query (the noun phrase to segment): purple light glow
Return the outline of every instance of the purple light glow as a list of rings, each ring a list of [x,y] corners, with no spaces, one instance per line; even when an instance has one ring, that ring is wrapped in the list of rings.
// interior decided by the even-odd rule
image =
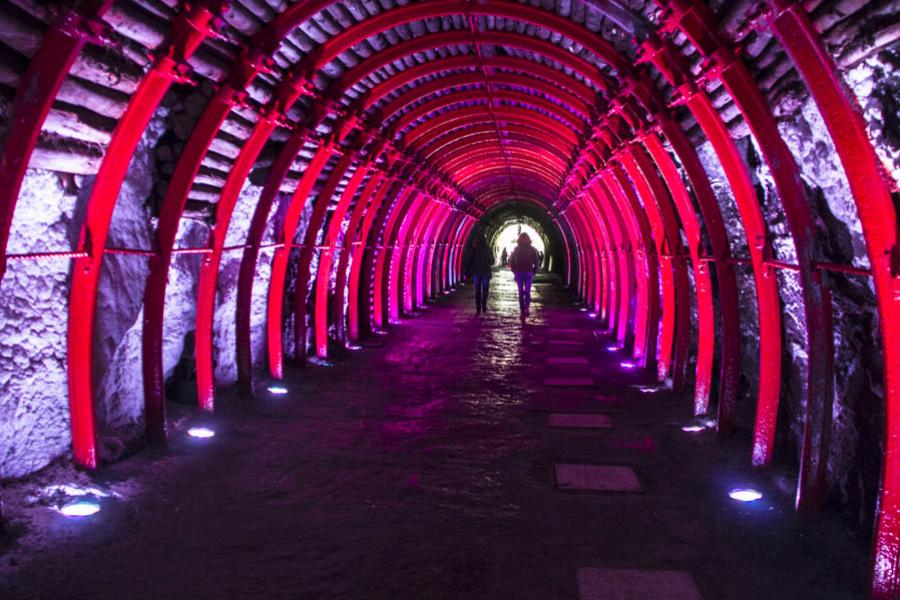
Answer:
[[[610,345],[606,347],[606,350],[610,352],[616,352],[620,349],[618,345]]]
[[[637,368],[638,365],[636,363],[629,361],[622,361],[620,364],[621,367],[629,370]]]
[[[595,318],[599,315],[595,312],[589,312],[588,315],[591,318]]]

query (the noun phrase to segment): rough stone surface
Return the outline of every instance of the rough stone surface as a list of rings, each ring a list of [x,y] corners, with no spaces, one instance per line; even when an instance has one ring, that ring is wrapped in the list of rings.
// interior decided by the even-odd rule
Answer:
[[[20,477],[40,469],[67,451],[70,445],[66,351],[69,260],[62,259],[49,261],[14,261],[10,263],[0,291],[0,424],[0,477]],[[62,176],[51,172],[31,170],[24,180],[13,224],[8,252],[15,253],[65,250],[70,248],[69,227],[75,217],[79,191]]]
[[[215,371],[215,380],[218,385],[226,385],[237,381],[235,329],[235,322],[237,295],[237,286],[243,251],[224,253],[219,271],[213,339]],[[238,246],[245,242],[253,212],[262,191],[261,187],[252,185],[248,181],[244,186],[236,203],[226,238],[226,246]],[[262,331],[265,321],[264,305],[254,302],[251,317],[251,339],[253,343],[253,355],[257,357],[264,338]],[[271,251],[261,251],[259,263],[267,263],[271,256]],[[268,227],[263,243],[271,242],[271,227]],[[268,281],[268,270],[263,281]]]

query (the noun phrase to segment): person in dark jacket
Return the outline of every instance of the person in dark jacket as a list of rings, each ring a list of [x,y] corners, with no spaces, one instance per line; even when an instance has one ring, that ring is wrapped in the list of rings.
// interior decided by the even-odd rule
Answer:
[[[483,236],[476,236],[466,267],[467,273],[472,277],[475,288],[476,314],[486,313],[489,287],[494,263],[494,255]]]
[[[531,287],[534,276],[540,266],[540,261],[537,250],[532,246],[530,238],[526,233],[522,233],[517,240],[517,245],[509,258],[509,266],[513,273],[517,284],[518,290],[520,310],[520,318],[523,322],[529,314],[531,295]]]

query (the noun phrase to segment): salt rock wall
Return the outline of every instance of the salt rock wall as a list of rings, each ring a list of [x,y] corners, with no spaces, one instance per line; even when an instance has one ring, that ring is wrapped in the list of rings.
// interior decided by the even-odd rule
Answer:
[[[141,371],[127,349],[133,341],[135,323],[140,321],[145,281],[149,271],[147,258],[140,256],[105,254],[98,292],[95,331],[95,380],[97,384],[97,416],[102,437],[115,438],[114,433],[135,423],[143,402]],[[153,191],[153,178],[147,175],[153,171],[154,157],[153,149],[165,130],[166,111],[162,110],[151,122],[137,149],[118,197],[111,223],[107,247],[117,248],[150,249],[153,232],[146,200]],[[111,438],[107,446],[114,445]]]
[[[862,524],[870,523],[879,481],[879,461],[868,458],[882,455],[883,416],[882,379],[875,297],[870,278],[835,273],[827,273],[834,318],[835,395],[827,480],[833,499],[855,512]],[[860,222],[844,171],[818,109],[805,89],[798,87],[778,95],[773,104],[780,132],[796,160],[812,207],[819,240],[825,240],[821,260],[864,268],[869,267]],[[799,461],[805,415],[807,354],[804,310],[798,274],[781,268],[777,273],[782,308],[783,362],[778,452],[782,460]],[[895,111],[899,88],[895,69],[897,54],[888,50],[845,72],[846,79],[858,96],[873,140],[877,143],[887,172],[896,178],[900,168],[900,131],[896,117],[886,116],[886,111]],[[732,122],[732,132],[748,166],[770,234],[769,240],[775,260],[797,263],[790,231],[770,174],[757,145],[743,124]],[[738,265],[742,335],[742,372],[740,424],[746,431],[752,428],[758,373],[758,329],[754,280],[749,266]],[[720,164],[707,142],[697,148],[719,201],[735,257],[748,257],[745,234]]]
[[[47,260],[43,261],[10,261],[0,292],[0,422],[4,425],[0,430],[0,478],[21,477],[41,468],[68,451],[70,445],[68,395],[66,371],[66,341],[69,260]],[[80,197],[87,191],[78,187],[76,178],[47,171],[30,170],[24,180],[14,221],[8,252],[14,254],[59,250],[70,247],[70,234]]]
[[[216,383],[220,385],[231,384],[237,380],[235,323],[238,279],[243,252],[230,252],[223,255],[219,273],[214,330],[214,354]],[[268,284],[272,249],[262,249],[259,255],[253,291],[253,301],[251,307],[251,351],[255,365],[261,365],[264,358],[266,307],[265,301]],[[252,216],[263,188],[251,184],[248,178],[236,204],[226,238],[226,246],[236,246],[244,243]],[[276,202],[270,215],[262,244],[273,243],[273,218],[280,204]]]

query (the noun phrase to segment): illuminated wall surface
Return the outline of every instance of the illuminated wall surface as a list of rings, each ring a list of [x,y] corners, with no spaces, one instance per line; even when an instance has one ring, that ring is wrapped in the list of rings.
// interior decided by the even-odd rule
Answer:
[[[697,414],[714,413],[722,438],[738,426],[752,431],[754,465],[769,465],[776,445],[798,470],[797,509],[812,512],[827,499],[875,530],[873,591],[893,598],[900,581],[900,259],[897,216],[900,164],[898,11],[896,3],[819,1],[581,0],[533,3],[510,0],[393,2],[92,0],[52,3],[8,1],[0,4],[0,45],[4,51],[0,218],[0,477],[25,477],[61,457],[93,470],[142,440],[165,438],[165,398],[214,409],[216,388],[237,382],[247,391],[261,372],[279,379],[286,356],[314,354],[322,360],[456,286],[472,231],[494,235],[509,222],[525,222],[540,231],[555,270],[632,351],[634,361],[691,394]]]

